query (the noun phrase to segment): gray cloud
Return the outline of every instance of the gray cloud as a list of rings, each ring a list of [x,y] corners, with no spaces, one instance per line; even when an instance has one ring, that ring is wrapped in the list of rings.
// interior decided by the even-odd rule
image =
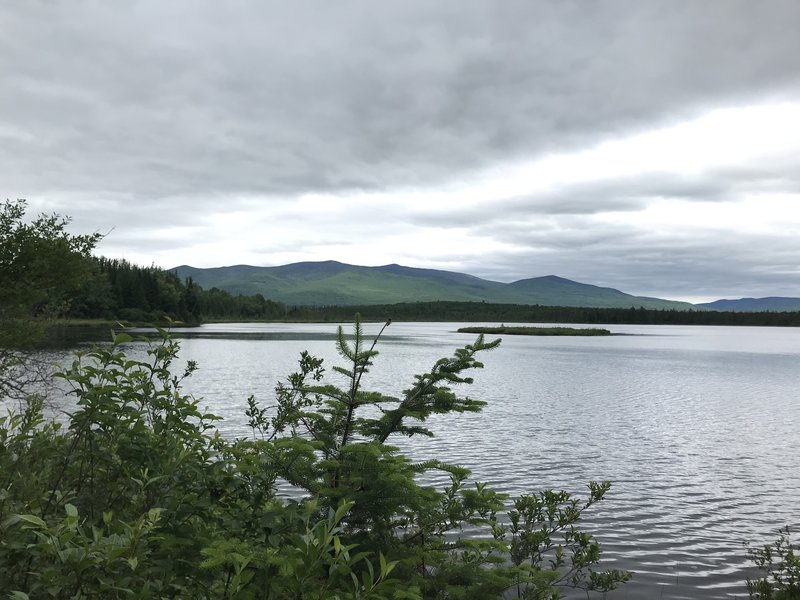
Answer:
[[[507,281],[534,275],[556,274],[580,281],[616,288],[630,293],[660,297],[733,297],[775,295],[797,296],[800,273],[796,257],[800,254],[800,240],[788,236],[777,243],[773,236],[741,235],[727,239],[657,239],[642,232],[583,232],[574,230],[558,234],[548,232],[546,250],[536,244],[537,237],[517,253],[496,257],[490,269],[482,262],[468,263],[467,270],[490,279]]]
[[[17,3],[0,8],[4,28],[0,112],[23,136],[1,152],[7,184],[21,191],[60,189],[133,192],[159,197],[214,192],[274,193],[381,187],[452,179],[455,169],[470,169],[515,157],[579,146],[596,138],[687,115],[720,99],[796,91],[799,43],[793,25],[800,21],[800,6],[795,2],[740,2],[477,3],[465,9],[462,3],[286,3],[144,2],[124,8],[100,3]]]
[[[676,198],[707,202],[729,199],[740,181],[752,186],[755,181],[776,182],[777,173],[771,169],[764,171],[753,168],[746,172],[730,171],[687,177],[649,174],[633,177],[570,185],[554,191],[495,201],[490,204],[467,206],[458,210],[448,207],[438,211],[428,210],[411,213],[410,221],[421,226],[435,226],[444,228],[469,227],[480,233],[496,233],[499,228],[505,228],[505,222],[518,222],[520,218],[536,216],[548,216],[591,215],[601,213],[637,211],[643,209],[656,198]],[[781,189],[786,189],[787,181],[779,180]]]

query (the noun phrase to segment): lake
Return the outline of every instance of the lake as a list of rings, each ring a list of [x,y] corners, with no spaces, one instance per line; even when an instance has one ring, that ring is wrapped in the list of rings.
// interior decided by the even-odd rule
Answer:
[[[610,479],[614,484],[606,500],[590,510],[587,528],[601,541],[607,566],[633,570],[634,580],[609,596],[628,599],[747,598],[744,579],[751,573],[744,545],[771,542],[782,525],[800,529],[800,409],[797,404],[800,372],[800,329],[669,326],[611,326],[612,337],[539,337],[505,336],[500,347],[481,356],[486,368],[474,373],[475,383],[461,392],[489,403],[482,413],[430,419],[436,438],[394,441],[415,459],[433,457],[470,468],[475,479],[515,495],[551,487],[584,493],[587,481]],[[337,364],[334,346],[335,324],[222,324],[182,330],[182,360],[196,360],[200,367],[185,388],[204,400],[200,403],[225,419],[218,428],[228,436],[250,436],[244,411],[249,394],[269,405],[275,383],[295,369],[302,349]],[[455,333],[460,323],[394,323],[384,333],[374,368],[363,380],[364,388],[397,394],[411,385],[414,374],[428,369],[436,359],[475,339],[475,335]],[[367,333],[375,334],[381,325],[366,324]]]

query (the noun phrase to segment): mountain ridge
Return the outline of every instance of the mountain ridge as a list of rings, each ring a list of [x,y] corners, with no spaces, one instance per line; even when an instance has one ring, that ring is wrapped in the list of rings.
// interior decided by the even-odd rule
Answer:
[[[559,306],[610,308],[645,308],[687,310],[698,310],[696,306],[686,302],[630,295],[616,289],[578,282],[555,275],[527,278],[508,283],[498,282],[459,272],[403,266],[395,263],[379,266],[358,266],[331,260],[327,261],[306,261],[271,267],[260,267],[242,264],[223,267],[199,268],[183,265],[168,269],[181,277],[190,277],[206,289],[214,287],[235,294],[253,295],[259,294],[274,301],[300,306],[362,305],[445,300]]]
[[[745,297],[737,299],[721,299],[710,302],[702,303],[698,303],[697,306],[712,310],[716,310],[736,312],[755,312],[770,311],[777,312],[800,311],[800,298],[794,297],[768,296],[759,298]]]

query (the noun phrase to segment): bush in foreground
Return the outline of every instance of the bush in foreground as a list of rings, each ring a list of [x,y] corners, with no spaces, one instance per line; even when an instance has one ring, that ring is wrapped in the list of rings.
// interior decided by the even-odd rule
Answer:
[[[751,599],[758,600],[800,600],[800,551],[792,545],[789,529],[787,527],[780,531],[778,539],[774,542],[755,549],[750,549],[748,553],[751,560],[759,569],[761,573],[761,578],[747,580],[747,586]]]
[[[77,397],[77,406],[64,425],[43,420],[40,400],[29,398],[23,411],[0,418],[0,590],[11,590],[10,598],[220,598],[229,599],[481,598],[558,598],[564,587],[603,592],[629,579],[627,571],[594,570],[600,558],[599,544],[579,527],[582,511],[603,498],[610,484],[592,482],[587,500],[550,490],[512,501],[481,483],[468,483],[468,470],[436,461],[414,463],[388,443],[395,436],[434,435],[423,424],[429,415],[479,411],[485,403],[456,396],[451,386],[472,383],[466,373],[483,366],[475,356],[498,345],[482,338],[438,361],[398,398],[363,389],[362,380],[375,358],[377,337],[369,345],[357,321],[350,341],[340,329],[336,348],[347,364],[331,369],[343,384],[327,383],[322,360],[303,352],[299,370],[276,387],[276,406],[263,408],[251,397],[247,411],[254,439],[223,440],[213,427],[217,417],[201,410],[196,399],[181,392],[181,383],[196,367],[190,363],[184,373],[172,373],[179,346],[162,330],[160,341],[149,346],[146,360],[131,359],[123,350],[130,337],[119,334],[112,345],[79,355],[62,375]],[[451,483],[442,490],[421,484],[418,476],[432,469],[447,473]],[[276,497],[276,480],[287,480],[301,491],[293,501]]]

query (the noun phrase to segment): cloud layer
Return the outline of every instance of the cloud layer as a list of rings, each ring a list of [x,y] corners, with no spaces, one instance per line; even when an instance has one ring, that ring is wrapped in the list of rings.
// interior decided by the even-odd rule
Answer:
[[[792,0],[705,2],[448,2],[141,2],[123,5],[89,1],[6,3],[0,7],[0,176],[6,197],[28,197],[33,209],[71,214],[77,228],[110,232],[100,251],[160,265],[278,264],[298,260],[336,259],[361,264],[401,263],[458,270],[505,281],[551,273],[643,294],[685,298],[778,294],[800,296],[800,180],[800,38],[796,34],[800,4]]]

